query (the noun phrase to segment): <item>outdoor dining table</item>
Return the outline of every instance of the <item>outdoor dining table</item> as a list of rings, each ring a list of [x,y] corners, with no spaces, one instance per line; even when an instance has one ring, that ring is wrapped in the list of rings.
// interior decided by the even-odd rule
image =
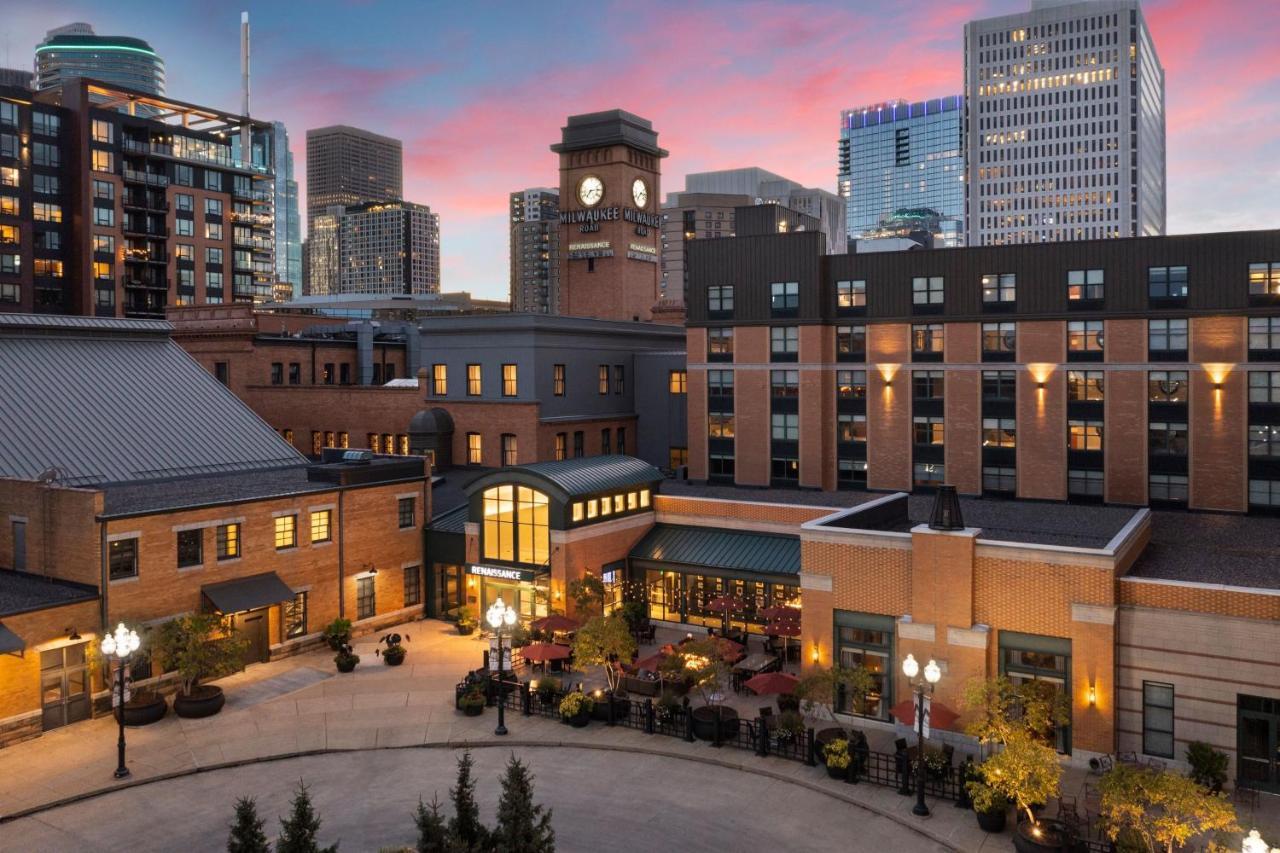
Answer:
[[[733,665],[733,670],[756,674],[766,671],[777,664],[779,660],[777,656],[760,653],[754,653],[744,658]]]

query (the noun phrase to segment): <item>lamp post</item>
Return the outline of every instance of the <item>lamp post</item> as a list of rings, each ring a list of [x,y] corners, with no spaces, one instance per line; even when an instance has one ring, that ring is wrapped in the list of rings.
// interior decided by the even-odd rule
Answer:
[[[498,724],[495,730],[495,735],[502,736],[508,733],[505,723],[503,693],[503,677],[504,671],[503,664],[502,641],[503,631],[511,629],[516,624],[518,613],[513,609],[507,607],[500,597],[486,611],[486,621],[494,631],[497,639],[498,671]]]
[[[136,631],[128,629],[121,621],[112,634],[106,634],[100,642],[101,653],[109,660],[114,660],[118,667],[118,696],[119,700],[118,715],[119,725],[118,748],[118,766],[114,773],[115,778],[120,779],[131,775],[125,763],[125,735],[124,716],[125,694],[125,664],[129,656],[139,648],[140,640]]]
[[[926,772],[924,736],[924,713],[926,684],[931,695],[941,676],[940,669],[934,660],[930,659],[924,670],[924,680],[917,679],[920,669],[919,665],[912,654],[908,654],[902,664],[902,668],[916,696],[916,716],[918,738],[916,776],[917,774],[917,801],[912,810],[915,815],[923,817],[929,816],[930,812],[925,800],[925,776]]]

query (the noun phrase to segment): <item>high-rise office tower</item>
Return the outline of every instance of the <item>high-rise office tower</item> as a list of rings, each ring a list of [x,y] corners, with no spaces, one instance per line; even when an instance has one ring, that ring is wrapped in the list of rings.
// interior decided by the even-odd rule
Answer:
[[[32,71],[27,69],[0,68],[0,86],[11,87],[17,87],[29,89],[34,88],[34,77]]]
[[[329,295],[340,293],[339,226],[345,208],[334,206],[311,216],[306,245],[306,272],[307,295]]]
[[[164,95],[164,62],[146,41],[137,38],[121,36],[97,36],[90,24],[79,22],[47,31],[45,40],[36,47],[36,66],[35,86],[37,90],[59,90],[71,78],[84,77],[155,95]]]
[[[286,282],[291,286],[294,299],[302,294],[302,254],[301,225],[297,182],[294,177],[294,164],[287,131],[282,122],[272,122],[272,146],[274,181],[274,212],[275,274],[278,282]]]
[[[353,127],[341,125],[308,130],[306,135],[307,149],[308,232],[312,224],[312,217],[332,206],[352,207],[370,202],[394,201],[403,198],[402,143],[398,140]]]
[[[510,193],[510,301],[513,312],[559,313],[559,192],[552,188],[530,188]]]
[[[902,211],[913,211],[937,225],[931,239],[933,247],[954,247],[964,244],[964,221],[963,98],[957,95],[913,103],[897,100],[842,111],[838,158],[838,191],[846,205],[846,231],[850,241],[880,235]]]
[[[370,203],[348,208],[338,219],[339,293],[419,294],[440,292],[439,216],[425,206],[402,201],[384,203]]]
[[[1029,12],[969,22],[965,27],[967,220],[969,246],[1160,235],[1166,226],[1164,73],[1138,0],[1095,0],[1091,2],[1033,0]]]

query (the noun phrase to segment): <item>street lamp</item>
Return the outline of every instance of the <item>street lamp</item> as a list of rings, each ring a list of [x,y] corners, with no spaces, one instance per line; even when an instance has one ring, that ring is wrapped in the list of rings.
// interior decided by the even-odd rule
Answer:
[[[924,680],[917,680],[920,669],[919,665],[912,654],[908,654],[902,664],[902,668],[916,696],[916,717],[918,737],[916,776],[917,774],[917,802],[911,811],[918,816],[925,817],[931,814],[925,800],[925,780],[926,776],[924,730],[925,686],[931,695],[941,676],[941,670],[932,658],[924,668]]]
[[[503,661],[502,638],[504,629],[509,631],[516,623],[518,614],[514,609],[507,607],[500,597],[486,611],[486,621],[494,631],[497,639],[498,671],[498,724],[495,730],[495,735],[503,736],[508,733],[504,719],[503,674]]]
[[[101,652],[109,660],[114,659],[118,666],[119,708],[118,766],[114,773],[115,778],[120,779],[129,776],[130,772],[125,763],[124,707],[125,703],[125,663],[129,656],[140,647],[140,640],[136,631],[129,629],[121,622],[117,626],[113,634],[105,634],[100,643]]]

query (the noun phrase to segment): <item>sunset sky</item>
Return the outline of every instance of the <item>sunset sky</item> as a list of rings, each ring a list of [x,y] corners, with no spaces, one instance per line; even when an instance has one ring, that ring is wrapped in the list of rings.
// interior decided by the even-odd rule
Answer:
[[[548,150],[568,114],[620,107],[651,119],[671,157],[664,164],[663,194],[680,189],[688,172],[755,165],[834,192],[839,110],[896,97],[918,100],[962,91],[962,26],[968,19],[1023,11],[1029,0],[799,3],[687,2],[514,2],[510,3],[318,2],[111,2],[107,0],[7,0],[0,24],[5,66],[27,67],[45,30],[74,21],[91,22],[98,33],[146,38],[165,60],[169,96],[232,110],[239,108],[238,10],[248,8],[253,28],[253,115],[285,122],[292,137],[298,179],[305,194],[305,129],[341,122],[404,140],[406,197],[441,214],[443,288],[498,299],[507,294],[507,193],[528,186],[558,186],[557,158]],[[1184,232],[1277,227],[1280,208],[1280,4],[1261,0],[1151,0],[1143,5],[1166,73],[1169,231]]]

